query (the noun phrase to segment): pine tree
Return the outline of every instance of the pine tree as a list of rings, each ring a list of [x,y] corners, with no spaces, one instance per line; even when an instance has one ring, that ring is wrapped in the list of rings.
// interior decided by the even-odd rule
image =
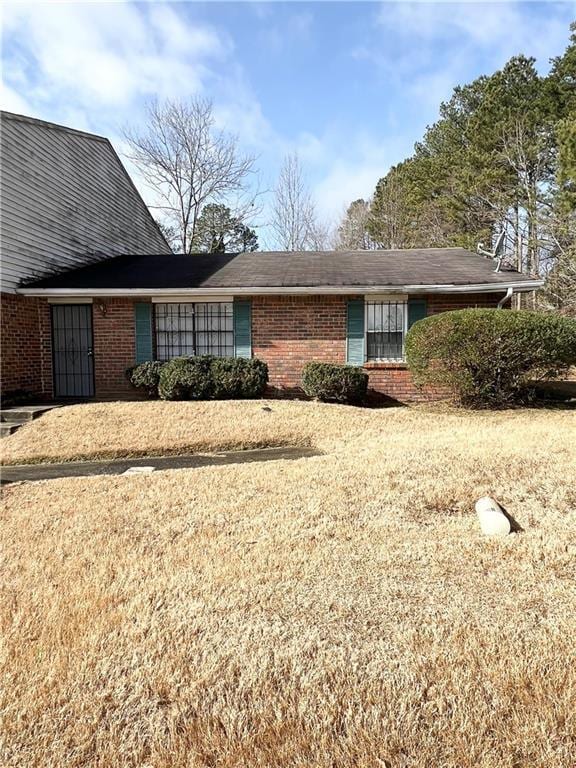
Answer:
[[[256,232],[244,224],[241,219],[232,215],[230,208],[224,205],[211,203],[204,206],[197,222],[196,231],[191,246],[193,251],[213,253],[255,251],[259,247]]]

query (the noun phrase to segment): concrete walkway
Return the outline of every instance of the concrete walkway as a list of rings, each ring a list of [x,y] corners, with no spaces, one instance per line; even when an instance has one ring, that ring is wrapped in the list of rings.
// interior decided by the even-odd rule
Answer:
[[[297,447],[271,448],[225,452],[214,454],[191,454],[175,456],[132,458],[99,461],[71,462],[56,464],[38,464],[1,466],[0,471],[0,483],[5,484],[24,481],[35,481],[66,477],[91,476],[98,475],[147,474],[151,472],[172,469],[195,468],[206,466],[305,458],[322,454],[313,448]]]

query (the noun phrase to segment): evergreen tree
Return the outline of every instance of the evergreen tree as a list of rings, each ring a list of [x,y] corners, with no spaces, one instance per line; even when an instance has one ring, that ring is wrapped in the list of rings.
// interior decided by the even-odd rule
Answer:
[[[484,242],[488,248],[502,229],[506,230],[505,255],[511,263],[527,273],[551,274],[560,259],[571,259],[574,253],[576,196],[576,23],[566,52],[554,60],[549,76],[539,77],[532,59],[525,56],[514,56],[501,70],[455,89],[451,98],[441,105],[438,121],[429,127],[409,158],[393,168],[378,182],[372,203],[368,228],[371,237],[383,247],[424,247],[457,245],[475,249],[478,242]],[[572,274],[573,261],[554,271],[554,275]]]
[[[553,59],[551,71],[546,83],[549,96],[558,119],[555,130],[555,135],[558,153],[557,173],[558,195],[563,207],[568,210],[574,210],[576,206],[576,21],[571,26],[571,38],[567,49],[563,55]]]
[[[196,226],[196,232],[192,241],[192,251],[215,253],[253,251],[258,250],[258,239],[255,231],[244,224],[242,220],[232,214],[230,208],[224,205],[210,203],[203,207]]]

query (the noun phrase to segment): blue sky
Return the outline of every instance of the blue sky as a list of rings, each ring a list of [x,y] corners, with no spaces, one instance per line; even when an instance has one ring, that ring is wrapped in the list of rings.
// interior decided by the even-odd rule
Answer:
[[[285,152],[298,150],[321,214],[334,222],[348,201],[371,194],[379,177],[410,153],[426,126],[437,118],[439,102],[449,97],[454,86],[501,67],[510,56],[519,53],[535,56],[540,71],[547,71],[549,58],[562,52],[568,42],[570,22],[576,17],[576,2],[442,3],[279,2],[269,3],[117,3],[9,4],[4,7],[2,56],[3,72],[2,107],[108,136],[122,153],[122,127],[141,121],[145,99],[203,94],[213,99],[219,124],[237,134],[244,149],[257,155],[261,188],[272,187]]]

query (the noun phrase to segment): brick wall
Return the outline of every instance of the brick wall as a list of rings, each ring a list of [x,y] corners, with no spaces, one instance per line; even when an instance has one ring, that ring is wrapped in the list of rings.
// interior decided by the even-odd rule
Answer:
[[[290,394],[299,392],[302,368],[310,360],[344,363],[346,352],[346,308],[348,296],[264,296],[252,298],[252,321],[253,355],[269,363],[270,385],[279,394]],[[46,300],[3,293],[2,298],[1,374],[3,392],[25,388],[41,397],[52,398],[52,376],[50,310]],[[95,391],[97,399],[133,398],[137,395],[126,379],[124,370],[134,364],[135,343],[134,330],[134,301],[126,298],[93,299]],[[373,392],[400,400],[422,399],[423,395],[412,384],[410,375],[404,364],[369,364],[365,365],[369,376],[369,387]],[[472,306],[495,307],[501,294],[453,295],[428,296],[428,314]]]
[[[49,399],[53,397],[50,305],[46,300],[9,294],[1,294],[1,388],[3,393],[19,389],[30,391],[40,399]],[[95,392],[96,399],[134,398],[137,394],[125,377],[125,369],[134,364],[135,349],[133,300],[127,299],[108,299],[94,299],[93,310]]]
[[[134,301],[123,298],[110,298],[102,299],[94,298],[93,307],[94,357],[95,383],[95,390],[97,399],[121,399],[134,398],[137,394],[125,376],[126,369],[135,363],[135,342]]]
[[[344,363],[346,356],[346,308],[348,296],[323,296],[289,297],[268,296],[252,298],[252,313],[253,355],[268,363],[270,375],[270,385],[277,394],[298,394],[302,369],[305,363],[313,360],[340,363]],[[423,393],[415,388],[405,363],[367,363],[365,369],[369,375],[369,388],[373,396],[384,396],[403,401],[427,399],[434,396],[433,392]],[[428,296],[428,314],[434,314],[448,310],[469,307],[495,307],[502,294],[472,294],[466,295],[438,294]]]
[[[253,355],[268,363],[270,378],[270,386],[279,392],[289,393],[299,388],[302,368],[310,360],[345,363],[346,345],[346,296],[261,296],[252,298],[252,333]]]
[[[35,299],[38,303],[38,327],[40,350],[40,374],[42,397],[45,399],[53,399],[52,352],[51,310],[48,301],[44,299]]]
[[[41,301],[8,293],[2,293],[0,299],[0,376],[2,393],[22,389],[33,393],[39,397],[42,393],[41,356],[41,343],[39,329],[39,313],[41,313]]]
[[[428,297],[428,314],[435,314],[446,311],[468,308],[495,308],[504,295],[504,293],[486,294],[430,294]],[[503,306],[510,309],[510,301]]]

